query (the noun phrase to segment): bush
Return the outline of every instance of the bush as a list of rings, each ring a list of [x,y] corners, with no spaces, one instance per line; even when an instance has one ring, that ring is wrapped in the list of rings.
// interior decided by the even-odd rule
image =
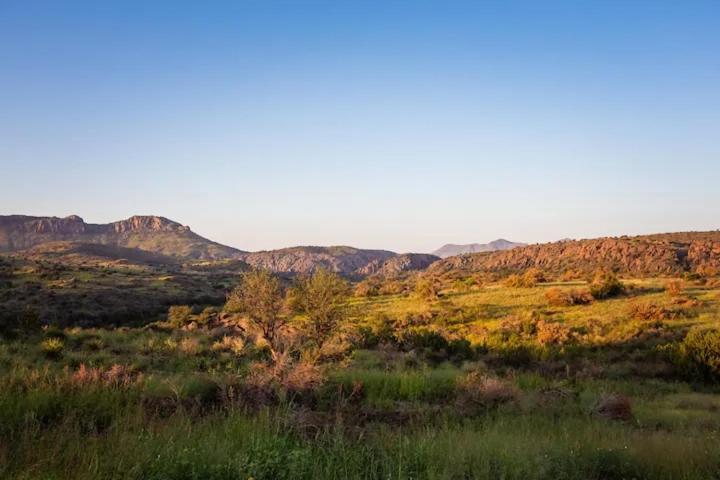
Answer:
[[[379,293],[379,285],[375,282],[368,280],[363,280],[356,285],[353,294],[356,297],[368,297],[377,296]]]
[[[606,272],[597,275],[590,286],[590,294],[596,299],[605,299],[621,295],[626,292],[626,287],[614,274]]]
[[[504,282],[504,285],[511,288],[530,288],[534,287],[539,283],[546,281],[543,272],[536,268],[530,268],[521,275],[517,274],[513,274],[507,277]]]
[[[602,397],[597,401],[593,408],[593,413],[600,417],[612,420],[628,421],[632,420],[633,417],[631,404],[629,399],[623,395],[617,394],[610,394]]]
[[[652,303],[632,302],[627,306],[628,315],[635,320],[646,321],[661,321],[667,319],[669,312],[664,307]]]
[[[665,285],[665,290],[668,295],[672,297],[677,297],[681,296],[684,290],[685,286],[682,280],[677,279],[669,281]]]
[[[62,353],[64,346],[64,342],[59,338],[53,337],[45,340],[41,343],[41,351],[49,357],[59,357]]]
[[[436,300],[439,296],[439,287],[436,280],[434,278],[426,277],[420,277],[417,281],[415,287],[415,292],[421,299],[429,301]]]
[[[517,389],[512,385],[498,378],[488,376],[478,372],[472,372],[458,379],[456,384],[458,401],[463,408],[468,409],[475,409],[479,408],[484,410],[496,407],[501,404],[511,401],[517,398],[518,394]]]
[[[169,308],[167,316],[168,320],[174,327],[179,328],[189,323],[192,315],[192,307],[185,305],[178,305],[176,306],[172,306]]]
[[[713,381],[720,381],[720,330],[716,329],[706,329],[694,328],[689,332],[681,343],[677,347],[674,352],[673,359],[675,363],[690,374],[694,376]]]
[[[537,339],[540,344],[544,346],[553,345],[563,345],[569,343],[572,339],[572,331],[567,325],[557,322],[551,322],[539,321],[537,324]]]
[[[550,306],[566,306],[583,305],[591,303],[594,297],[587,291],[582,291],[575,289],[568,290],[566,291],[556,287],[546,290],[545,296]]]

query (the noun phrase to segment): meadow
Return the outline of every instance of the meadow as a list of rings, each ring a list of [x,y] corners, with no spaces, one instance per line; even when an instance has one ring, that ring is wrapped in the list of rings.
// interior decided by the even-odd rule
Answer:
[[[277,304],[285,320],[274,337],[261,331],[248,314],[228,305],[175,306],[159,319],[109,328],[48,325],[38,329],[6,331],[0,346],[0,477],[23,479],[229,479],[332,478],[683,479],[720,478],[720,344],[717,333],[720,310],[720,285],[713,279],[622,279],[622,291],[598,291],[585,281],[433,279],[416,276],[395,283],[390,294],[356,286],[355,296],[337,295],[342,302],[323,312],[326,324],[312,323],[319,306],[307,303],[298,310]]]

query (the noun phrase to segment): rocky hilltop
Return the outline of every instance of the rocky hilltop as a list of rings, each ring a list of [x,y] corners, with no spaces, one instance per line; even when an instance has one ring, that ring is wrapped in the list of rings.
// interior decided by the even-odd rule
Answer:
[[[293,275],[310,273],[320,267],[336,272],[349,277],[362,277],[375,274],[394,275],[407,271],[423,269],[439,258],[431,255],[417,254],[397,254],[393,252],[382,250],[366,250],[345,246],[320,247],[316,246],[305,246],[244,254],[241,258],[252,267],[271,270],[275,272]]]
[[[0,252],[16,252],[27,257],[79,262],[85,259],[140,262],[145,263],[171,263],[179,261],[199,261],[232,260],[241,262],[241,267],[251,266],[290,276],[310,273],[322,267],[352,278],[357,278],[369,275],[396,275],[405,271],[423,269],[439,258],[430,255],[414,254],[399,254],[383,250],[367,250],[344,246],[325,247],[307,246],[249,253],[213,242],[192,232],[189,227],[160,216],[134,216],[127,219],[106,224],[92,224],[75,215],[64,217],[0,216]]]
[[[445,258],[457,255],[472,253],[488,252],[493,251],[506,250],[527,245],[524,243],[513,242],[505,239],[499,239],[483,244],[476,243],[468,244],[447,244],[431,253],[439,258]]]
[[[134,216],[127,219],[106,224],[87,224],[81,217],[74,215],[63,218],[53,217],[37,217],[17,215],[0,216],[0,252],[10,252],[27,249],[51,242],[73,242],[139,249],[170,257],[203,260],[230,258],[236,258],[244,252],[213,242],[194,233],[188,227],[160,216]]]
[[[720,231],[710,232],[684,232],[631,237],[617,237],[586,240],[575,240],[525,246],[508,250],[464,255],[447,258],[433,264],[430,270],[435,273],[446,273],[454,271],[473,272],[516,273],[532,267],[539,268],[549,273],[576,272],[580,274],[588,274],[601,269],[608,269],[623,274],[642,276],[663,275],[675,275],[690,271],[700,271],[708,269],[720,269]]]

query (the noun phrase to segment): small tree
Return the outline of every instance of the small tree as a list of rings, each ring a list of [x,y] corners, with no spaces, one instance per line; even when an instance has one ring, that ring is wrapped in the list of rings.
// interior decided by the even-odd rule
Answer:
[[[278,331],[284,327],[287,322],[287,318],[282,313],[284,302],[283,290],[278,279],[269,272],[264,270],[254,270],[243,273],[239,285],[227,297],[226,310],[244,313],[254,325],[261,330],[264,337],[274,350]]]
[[[314,342],[321,348],[325,341],[336,329],[344,315],[348,297],[348,285],[340,276],[325,269],[318,269],[313,275],[299,279],[292,292],[291,299],[291,304],[295,312],[307,316]]]

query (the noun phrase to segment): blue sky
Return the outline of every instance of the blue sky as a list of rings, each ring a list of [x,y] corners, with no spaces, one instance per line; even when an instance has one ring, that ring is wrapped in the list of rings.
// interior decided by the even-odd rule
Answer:
[[[526,242],[720,227],[720,2],[680,1],[515,2],[395,1],[62,2],[0,1],[0,214],[79,215],[91,222],[113,221],[135,214],[157,214],[172,218],[215,240],[248,250],[312,244],[341,244],[406,251],[430,251],[445,243],[485,242],[500,237]]]

